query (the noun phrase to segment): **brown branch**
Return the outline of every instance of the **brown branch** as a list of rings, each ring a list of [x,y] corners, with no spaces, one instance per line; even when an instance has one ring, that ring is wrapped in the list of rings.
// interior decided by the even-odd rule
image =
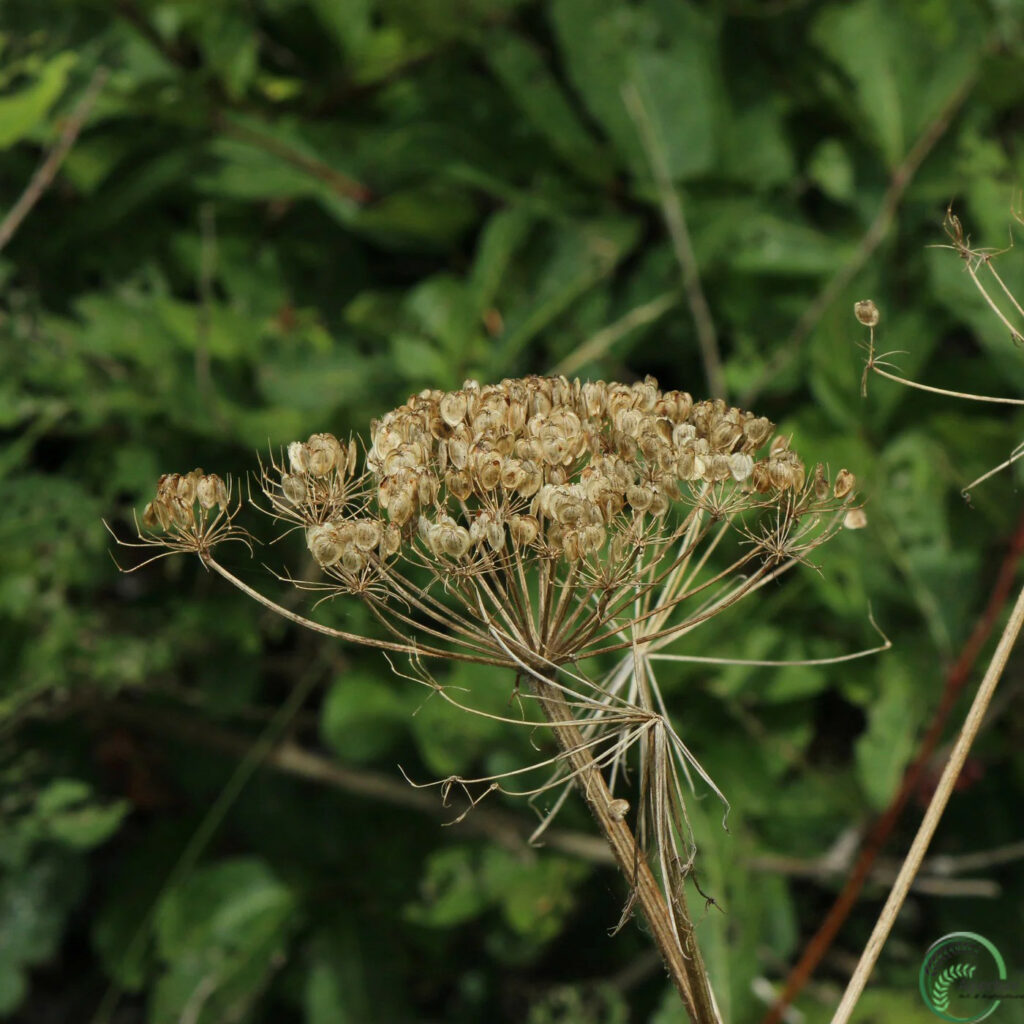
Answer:
[[[416,789],[386,773],[345,767],[330,758],[309,751],[286,738],[271,748],[262,763],[279,772],[355,795],[424,813],[436,818],[452,818],[452,808],[444,806],[435,794]],[[252,748],[254,737],[215,725],[194,714],[118,700],[101,705],[101,715],[132,727],[141,728],[161,736],[170,736],[239,757],[245,756]],[[528,840],[536,824],[513,814],[479,807],[460,822],[460,829],[481,834],[519,853],[529,848]],[[605,843],[595,837],[565,829],[553,828],[545,832],[545,847],[601,865],[610,865],[615,862]]]
[[[898,822],[911,795],[915,792],[982,647],[992,633],[999,615],[1008,598],[1024,548],[1024,517],[1022,517],[1005,555],[985,608],[957,659],[947,672],[942,697],[916,755],[904,776],[901,786],[885,811],[877,820],[865,840],[858,858],[842,890],[819,928],[790,972],[781,995],[761,1024],[778,1024],[785,1010],[804,987],[828,950],[856,902],[878,855]]]
[[[58,139],[36,170],[24,191],[0,223],[0,252],[5,248],[30,212],[52,183],[60,167],[76,140],[108,76],[107,68],[99,67],[94,72],[80,100],[68,118]]]
[[[726,387],[715,324],[701,284],[699,270],[678,190],[673,183],[664,149],[636,86],[631,83],[622,89],[623,101],[640,137],[650,165],[659,200],[677,261],[680,267],[683,285],[696,331],[711,398],[726,398]]]
[[[551,726],[552,731],[577,782],[578,787],[594,817],[647,920],[651,933],[692,1024],[718,1024],[719,1020],[692,922],[689,917],[682,889],[674,894],[675,919],[682,933],[677,941],[672,915],[655,877],[628,824],[610,810],[613,797],[578,728],[572,721],[572,713],[559,688],[537,673],[533,675],[532,684]]]
[[[318,159],[311,157],[280,140],[229,120],[219,113],[214,119],[216,127],[224,134],[256,147],[286,162],[328,186],[337,196],[348,201],[363,204],[368,202],[374,197],[370,188]]]
[[[909,850],[834,1016],[831,1024],[847,1024],[900,911],[910,887],[920,868],[979,730],[1013,648],[1024,625],[1024,588],[1022,586],[1010,616],[959,733],[956,742]]]
[[[779,346],[762,374],[740,397],[739,404],[747,408],[755,401],[763,389],[796,358],[808,338],[830,306],[866,264],[887,235],[906,191],[926,158],[948,129],[954,117],[970,95],[979,74],[974,68],[954,89],[938,114],[928,125],[893,172],[878,212],[849,259],[832,277],[805,310],[788,336]]]

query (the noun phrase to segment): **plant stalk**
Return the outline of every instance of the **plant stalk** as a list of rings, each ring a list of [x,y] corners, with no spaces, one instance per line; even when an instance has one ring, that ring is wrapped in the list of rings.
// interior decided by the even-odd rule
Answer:
[[[538,674],[532,674],[532,684],[558,743],[574,773],[579,789],[644,913],[669,975],[679,994],[692,1024],[721,1024],[682,888],[675,894],[677,939],[671,912],[646,858],[640,850],[629,825],[612,814],[610,807],[613,797],[578,728],[572,721],[572,713],[560,690]]]

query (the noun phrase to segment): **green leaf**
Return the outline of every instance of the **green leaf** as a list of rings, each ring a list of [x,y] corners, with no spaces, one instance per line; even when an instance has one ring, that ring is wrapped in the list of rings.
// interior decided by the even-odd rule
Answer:
[[[0,149],[5,149],[33,134],[64,91],[70,69],[76,62],[77,56],[70,52],[62,52],[50,58],[42,67],[33,83],[24,87],[14,94],[0,97]]]
[[[335,680],[321,708],[321,734],[325,742],[345,761],[359,762],[372,760],[390,747],[398,737],[407,731],[413,707],[404,694],[399,694],[390,680],[350,671]]]
[[[878,668],[879,691],[867,709],[868,726],[856,742],[856,761],[858,777],[872,807],[880,811],[887,806],[897,788],[914,749],[915,738],[919,729],[916,692],[904,665],[882,655]]]
[[[637,130],[623,100],[623,88],[631,83],[639,92],[646,120],[674,180],[684,180],[711,170],[718,148],[716,125],[720,119],[721,82],[717,64],[717,36],[713,23],[690,4],[607,5],[599,0],[559,0],[552,7],[552,17],[567,63],[568,71],[593,116],[603,125],[623,161],[638,177],[649,178],[652,173]]]
[[[486,41],[484,52],[491,67],[512,98],[553,149],[571,168],[584,177],[599,182],[606,181],[609,175],[608,159],[583,126],[537,48],[520,36],[507,32],[497,32]]]
[[[169,892],[161,901],[156,920],[157,949],[166,966],[155,990],[150,1016],[151,1024],[177,1024],[187,1007],[200,1008],[196,1024],[215,1024],[230,1015],[238,1017],[254,1002],[281,960],[296,901],[290,890],[275,878],[263,861],[253,858],[241,858],[204,867]]]

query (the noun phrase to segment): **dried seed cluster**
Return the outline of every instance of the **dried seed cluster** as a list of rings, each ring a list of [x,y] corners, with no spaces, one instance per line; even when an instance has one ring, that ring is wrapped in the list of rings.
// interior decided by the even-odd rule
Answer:
[[[303,530],[308,550],[331,580],[324,588],[359,595],[404,644],[413,633],[458,638],[473,658],[508,664],[528,651],[558,661],[627,643],[625,622],[658,624],[661,632],[688,629],[695,619],[662,625],[683,600],[709,586],[735,586],[733,601],[757,588],[759,578],[801,558],[835,531],[853,500],[854,478],[844,469],[831,485],[820,465],[811,473],[769,420],[718,401],[697,401],[684,391],[661,391],[652,377],[631,385],[532,376],[484,386],[469,380],[457,391],[425,390],[373,423],[362,471],[358,444],[322,432],[288,445],[287,454],[261,468],[260,484],[274,517]],[[206,522],[212,508],[226,509],[227,491],[219,477],[200,472],[163,478],[143,518],[146,527],[172,533],[165,546],[207,553],[214,539],[249,538],[232,526],[230,512]],[[720,526],[744,538],[732,565],[701,584],[699,546]],[[431,579],[443,583],[443,597],[431,592]]]
[[[418,536],[434,556],[458,559],[483,546],[498,552],[508,543],[546,555],[557,552],[570,561],[600,553],[615,533],[637,536],[637,520],[663,518],[675,500],[727,481],[759,494],[801,490],[806,479],[803,464],[784,439],[777,437],[765,459],[754,458],[772,434],[772,422],[717,401],[694,402],[685,391],[660,392],[652,377],[633,385],[530,377],[487,386],[468,380],[458,392],[423,391],[372,425],[372,445],[365,461],[377,484],[377,504],[389,523],[403,528],[415,523]]]
[[[143,515],[143,524],[150,529],[158,527],[165,531],[175,528],[183,532],[194,531],[215,509],[226,510],[228,505],[228,490],[222,478],[216,474],[206,474],[198,468],[187,474],[164,474],[159,479],[155,499],[146,505]]]

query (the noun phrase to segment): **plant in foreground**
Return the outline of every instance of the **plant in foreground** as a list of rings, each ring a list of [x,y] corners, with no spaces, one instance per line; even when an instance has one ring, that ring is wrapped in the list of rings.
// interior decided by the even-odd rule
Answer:
[[[456,659],[509,668],[522,702],[537,710],[499,718],[511,726],[547,724],[558,749],[540,767],[551,768],[547,782],[517,791],[530,795],[562,789],[536,834],[542,833],[575,782],[597,820],[631,888],[625,914],[639,903],[692,1020],[719,1019],[684,899],[684,880],[695,854],[682,785],[695,774],[725,799],[672,726],[651,664],[658,651],[776,578],[842,527],[859,525],[851,474],[842,469],[831,484],[820,464],[811,473],[768,420],[715,401],[695,402],[683,391],[660,391],[651,377],[633,385],[530,377],[484,386],[469,380],[457,392],[423,391],[373,424],[364,459],[355,440],[343,444],[329,433],[315,434],[259,468],[262,509],[291,530],[300,530],[323,577],[296,586],[361,599],[381,627],[377,637],[358,636],[301,617],[251,588],[214,559],[213,547],[224,540],[251,542],[219,477],[201,472],[164,475],[143,516],[139,544],[197,553],[205,565],[285,617],[330,636],[409,656],[414,677],[457,708],[477,712],[429,675],[428,659]],[[443,780],[444,792],[461,785],[473,804],[479,785],[508,792],[535,765],[497,778]],[[636,767],[637,795],[621,796],[631,768]]]

